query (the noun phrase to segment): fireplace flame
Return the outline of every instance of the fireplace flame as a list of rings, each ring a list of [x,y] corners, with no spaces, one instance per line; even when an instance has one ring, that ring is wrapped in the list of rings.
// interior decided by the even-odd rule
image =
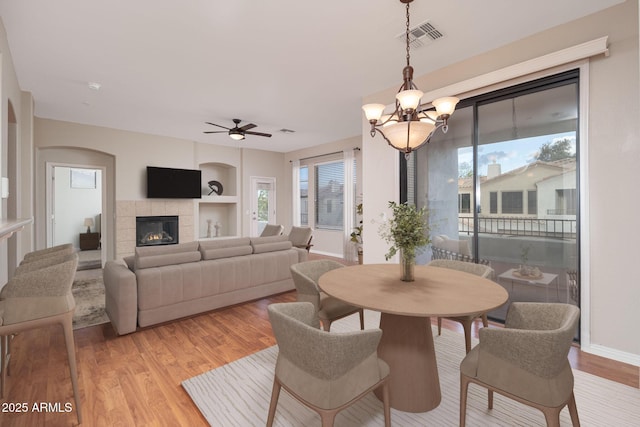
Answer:
[[[156,232],[149,232],[141,239],[141,243],[145,244],[170,242],[174,239],[167,232],[163,231],[158,233]]]

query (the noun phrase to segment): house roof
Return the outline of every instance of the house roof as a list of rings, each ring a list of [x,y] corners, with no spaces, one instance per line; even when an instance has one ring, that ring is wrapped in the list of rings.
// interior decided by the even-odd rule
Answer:
[[[37,117],[101,126],[221,145],[239,146],[224,133],[203,135],[203,131],[222,130],[204,123],[209,122],[231,127],[233,117],[257,124],[255,131],[273,133],[273,138],[247,137],[240,146],[284,152],[360,135],[362,130],[362,97],[400,84],[406,55],[401,35],[405,32],[405,6],[396,0],[350,0],[346,2],[303,2],[291,0],[260,2],[249,0],[184,2],[153,0],[90,2],[82,0],[0,1],[0,11],[21,89],[33,93]],[[620,3],[624,0],[541,0],[534,2],[452,0],[438,3],[419,1],[411,3],[411,26],[429,21],[444,35],[441,39],[411,50],[411,62],[418,76]],[[295,130],[288,134],[280,129]]]

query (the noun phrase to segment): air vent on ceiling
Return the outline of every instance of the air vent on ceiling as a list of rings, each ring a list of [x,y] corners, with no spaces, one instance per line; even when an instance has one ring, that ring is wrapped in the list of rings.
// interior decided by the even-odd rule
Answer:
[[[409,43],[412,48],[418,48],[444,37],[444,34],[428,21],[422,23],[409,29]],[[406,33],[403,33],[396,37],[404,44],[406,40]]]

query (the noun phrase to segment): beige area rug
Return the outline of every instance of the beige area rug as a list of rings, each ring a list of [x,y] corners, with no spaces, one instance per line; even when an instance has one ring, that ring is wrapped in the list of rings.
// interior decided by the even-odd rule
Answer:
[[[72,288],[72,291],[76,304],[73,320],[73,328],[78,329],[110,322],[105,311],[105,291],[102,276],[102,269],[87,270],[77,271]]]
[[[274,366],[277,355],[277,345],[187,380],[182,385],[211,426],[264,426],[267,416],[272,386]],[[582,427],[637,426],[640,419],[640,390],[574,370],[576,400]],[[434,335],[443,401],[437,408],[427,413],[415,414],[392,410],[392,424],[396,426],[457,426],[459,421],[459,364],[465,354],[463,335],[446,330],[438,337],[434,328]],[[484,426],[544,426],[545,422],[542,413],[496,394],[494,401],[494,409],[490,411],[486,408],[486,391],[472,384],[469,389],[467,415],[467,425],[471,427]],[[335,426],[383,426],[384,422],[381,402],[371,393],[354,405],[338,414]],[[283,390],[280,395],[274,426],[320,426],[320,416],[302,405]],[[332,323],[332,332],[358,329],[357,315]],[[367,327],[375,327],[379,321],[379,314],[367,311],[365,315]],[[566,407],[561,413],[561,426],[571,426],[571,421]]]

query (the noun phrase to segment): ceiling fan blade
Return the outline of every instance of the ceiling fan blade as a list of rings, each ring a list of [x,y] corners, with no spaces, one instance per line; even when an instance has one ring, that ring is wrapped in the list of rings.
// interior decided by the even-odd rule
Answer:
[[[246,131],[245,134],[249,135],[253,135],[267,137],[271,137],[272,135],[270,134],[258,132]]]
[[[225,129],[229,130],[230,128],[216,124],[208,122],[204,122],[207,124],[219,127]]]
[[[207,134],[222,133],[228,133],[228,131],[204,131],[203,133]]]
[[[239,130],[243,131],[247,131],[248,130],[256,127],[256,125],[251,123],[249,124],[247,124],[239,128]]]

